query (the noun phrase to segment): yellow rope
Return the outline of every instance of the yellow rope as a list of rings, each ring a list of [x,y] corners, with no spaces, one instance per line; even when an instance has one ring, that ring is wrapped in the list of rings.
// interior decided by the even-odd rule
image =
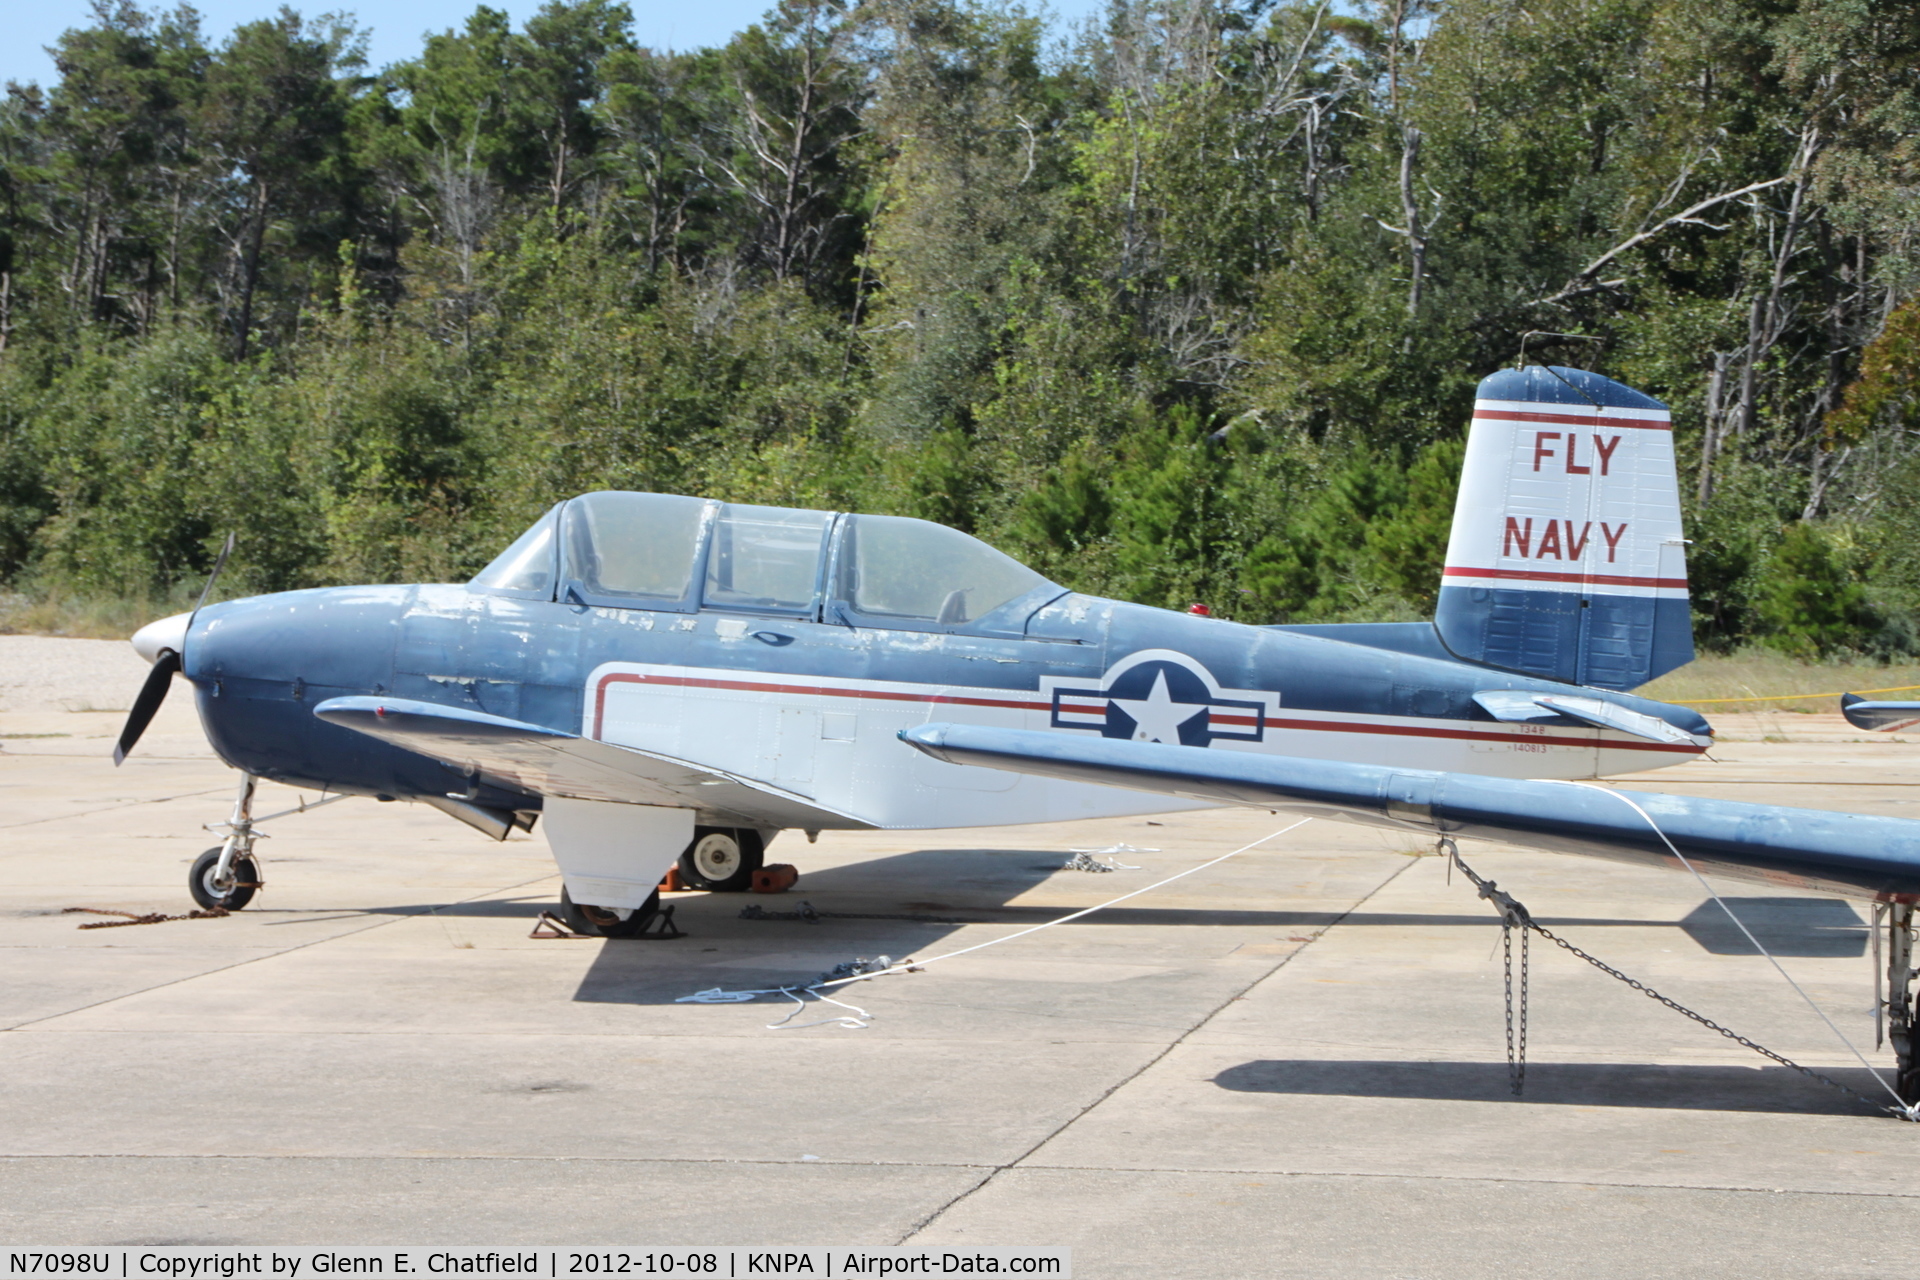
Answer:
[[[1736,698],[1707,698],[1675,699],[1678,704],[1685,705],[1760,702],[1840,697],[1849,692],[1863,695],[1920,690],[1920,685],[1877,689],[1842,691],[1826,693],[1802,693]]]

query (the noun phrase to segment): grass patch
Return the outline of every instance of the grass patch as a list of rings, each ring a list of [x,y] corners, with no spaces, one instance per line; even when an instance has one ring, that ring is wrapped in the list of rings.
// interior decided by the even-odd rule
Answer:
[[[125,640],[146,623],[191,609],[196,592],[184,587],[162,596],[129,597],[86,595],[58,590],[0,592],[0,635],[28,635]]]
[[[1838,712],[1840,692],[1920,685],[1920,663],[1887,665],[1864,660],[1852,661],[1803,662],[1774,652],[1756,649],[1722,655],[1707,654],[1633,692],[1656,700],[1700,706],[1707,714],[1765,710],[1808,712]],[[1894,700],[1920,700],[1920,687],[1909,692],[1885,695]],[[1770,701],[1720,701],[1726,699],[1748,699],[1793,694]]]

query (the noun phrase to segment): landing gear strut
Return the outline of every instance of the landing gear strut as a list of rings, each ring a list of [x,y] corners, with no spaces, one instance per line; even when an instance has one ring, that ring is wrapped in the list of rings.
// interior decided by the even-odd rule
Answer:
[[[244,908],[262,886],[258,865],[253,853],[255,834],[252,807],[257,779],[252,775],[243,773],[230,819],[224,825],[226,835],[222,845],[205,851],[197,857],[190,871],[188,882],[191,895],[201,908],[234,911]]]
[[[1913,966],[1914,950],[1915,907],[1909,904],[1890,904],[1886,907],[1887,951],[1884,990],[1879,1011],[1885,1014],[1886,1038],[1895,1052],[1897,1063],[1896,1089],[1902,1101],[1910,1105],[1920,1101],[1920,1024],[1920,1012],[1913,989],[1916,972]]]

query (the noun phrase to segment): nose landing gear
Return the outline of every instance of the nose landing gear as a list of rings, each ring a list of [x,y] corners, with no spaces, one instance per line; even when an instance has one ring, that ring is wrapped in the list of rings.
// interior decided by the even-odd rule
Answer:
[[[244,908],[263,885],[253,847],[258,836],[252,816],[252,807],[257,779],[252,775],[243,773],[231,816],[223,826],[227,836],[221,845],[204,851],[194,861],[187,880],[190,894],[201,908],[234,911]],[[221,824],[211,828],[219,832]]]

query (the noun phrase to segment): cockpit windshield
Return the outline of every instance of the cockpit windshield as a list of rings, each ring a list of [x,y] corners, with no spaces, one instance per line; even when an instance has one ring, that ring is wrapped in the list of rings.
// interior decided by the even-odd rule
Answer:
[[[555,550],[554,543],[555,513],[551,510],[470,581],[469,586],[549,598],[554,586]]]
[[[569,502],[565,509],[565,578],[590,596],[650,602],[678,602],[688,595],[708,503],[703,499],[682,496],[608,491],[584,495]]]
[[[1047,583],[1040,574],[968,535],[944,526],[909,517],[853,516],[841,554],[843,596],[856,614],[875,619],[953,626],[970,623]]]

